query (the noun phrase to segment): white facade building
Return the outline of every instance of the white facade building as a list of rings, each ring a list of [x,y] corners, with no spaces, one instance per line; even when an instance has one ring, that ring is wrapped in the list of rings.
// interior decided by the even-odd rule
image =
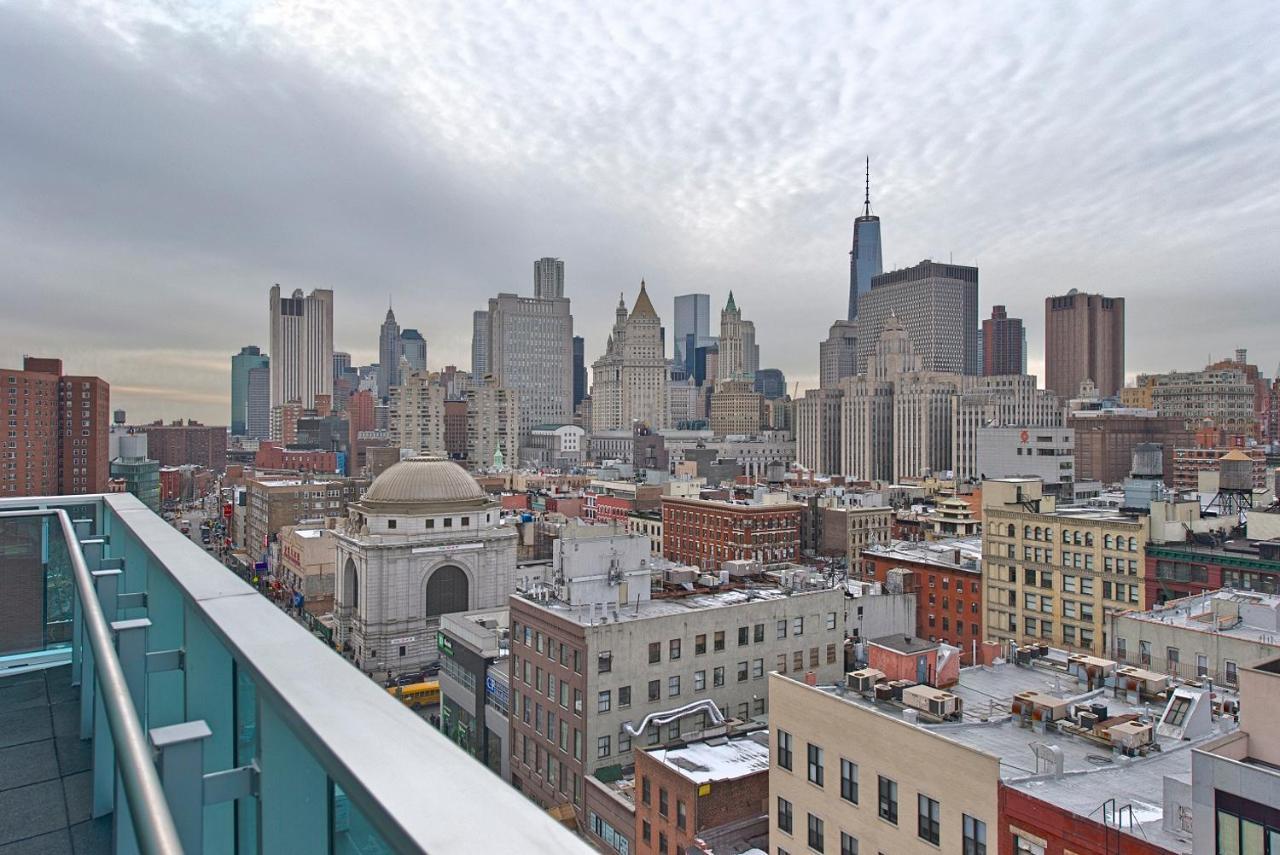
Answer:
[[[436,633],[441,615],[502,606],[515,588],[517,529],[500,524],[499,507],[462,468],[447,460],[416,456],[393,465],[376,478],[361,500],[348,506],[348,519],[336,531],[338,576],[335,593],[335,639],[360,667],[375,673],[415,671],[436,658]]]

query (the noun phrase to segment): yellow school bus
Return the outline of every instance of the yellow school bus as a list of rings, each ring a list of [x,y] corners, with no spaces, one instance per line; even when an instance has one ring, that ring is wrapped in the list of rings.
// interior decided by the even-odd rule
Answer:
[[[387,688],[388,693],[400,700],[407,706],[414,709],[438,704],[440,700],[439,680],[430,681]]]

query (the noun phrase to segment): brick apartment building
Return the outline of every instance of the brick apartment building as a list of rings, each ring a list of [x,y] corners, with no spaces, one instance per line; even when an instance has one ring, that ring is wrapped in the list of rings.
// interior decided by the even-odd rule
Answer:
[[[61,360],[25,357],[22,370],[0,369],[0,407],[4,414],[4,431],[0,451],[0,496],[87,494],[106,492],[109,475],[108,445],[109,427],[109,384],[95,376],[63,375]]]
[[[1159,443],[1163,449],[1163,469],[1167,478],[1172,476],[1174,448],[1193,446],[1193,435],[1182,418],[1099,412],[1081,412],[1068,417],[1066,426],[1075,430],[1075,472],[1077,481],[1097,480],[1105,484],[1120,484],[1130,472],[1133,452],[1138,443]]]
[[[217,472],[223,471],[226,465],[228,429],[224,426],[206,426],[192,420],[184,422],[177,420],[167,425],[157,422],[142,427],[148,438],[148,454],[162,466],[177,466],[192,464]]]
[[[768,814],[769,736],[767,729],[738,736],[693,742],[686,745],[635,752],[635,846],[631,851],[642,855],[658,855],[669,852],[706,851],[695,842],[708,831]]]
[[[984,615],[981,568],[981,538],[949,542],[880,544],[870,547],[862,553],[862,561],[868,578],[884,583],[888,582],[890,570],[900,568],[912,571],[903,592],[916,594],[916,628],[920,636],[958,646],[962,649],[961,659],[963,666],[977,664],[983,636]]]
[[[754,560],[766,564],[794,561],[800,557],[800,527],[804,506],[796,503],[740,503],[724,501],[663,497],[661,503],[663,526],[663,556],[669,560],[698,566],[707,572],[718,571],[722,562],[730,560]]]
[[[260,443],[255,456],[254,467],[259,470],[285,470],[301,472],[312,472],[330,474],[338,473],[338,456],[336,452],[313,449],[288,449],[272,443]]]

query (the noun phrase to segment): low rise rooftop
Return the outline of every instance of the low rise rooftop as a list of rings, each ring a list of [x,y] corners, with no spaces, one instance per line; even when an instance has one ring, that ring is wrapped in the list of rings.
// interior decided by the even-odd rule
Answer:
[[[824,587],[805,590],[790,590],[780,586],[749,585],[716,591],[708,590],[673,596],[661,596],[620,606],[609,604],[607,613],[601,606],[571,604],[555,598],[540,599],[532,593],[518,593],[513,596],[535,606],[544,608],[562,618],[584,625],[594,625],[606,618],[612,623],[642,620],[682,614],[691,615],[698,612],[742,605],[753,601],[774,600],[819,594],[832,589]]]
[[[982,537],[976,537],[944,539],[930,542],[907,541],[897,540],[889,544],[876,544],[863,549],[863,556],[883,557],[889,560],[907,561],[930,564],[951,569],[959,568],[978,572],[982,553]]]
[[[1131,612],[1124,615],[1126,619],[1177,627],[1268,644],[1280,644],[1280,595],[1230,589],[1221,589],[1167,602],[1154,609],[1143,612]]]
[[[645,752],[653,759],[671,768],[687,779],[698,784],[739,779],[760,772],[768,772],[770,756],[768,730],[758,730],[738,737],[718,737],[691,743],[675,748],[654,748]]]
[[[1178,738],[1160,734],[1164,703],[1151,699],[1134,703],[1132,695],[1112,687],[1090,688],[1064,669],[1066,656],[1054,653],[1041,664],[1030,667],[1002,664],[961,669],[959,683],[946,690],[961,700],[960,714],[950,721],[936,719],[895,700],[884,700],[841,686],[819,687],[851,704],[895,718],[998,759],[1001,783],[1086,818],[1102,822],[1101,805],[1113,798],[1117,809],[1131,805],[1134,825],[1121,830],[1176,852],[1191,853],[1191,834],[1171,830],[1177,823],[1164,823],[1162,800],[1166,778],[1189,783],[1193,749],[1236,729],[1233,718],[1201,714],[1199,731],[1178,731]],[[1155,746],[1129,753],[1112,746],[1098,722],[1135,730],[1150,724]],[[1041,703],[1059,708],[1061,717],[1051,722],[1020,713],[1018,696],[1029,696]],[[1103,718],[1072,720],[1070,710],[1097,706]],[[1208,695],[1195,695],[1199,690],[1181,689],[1178,696],[1187,691],[1207,705]]]

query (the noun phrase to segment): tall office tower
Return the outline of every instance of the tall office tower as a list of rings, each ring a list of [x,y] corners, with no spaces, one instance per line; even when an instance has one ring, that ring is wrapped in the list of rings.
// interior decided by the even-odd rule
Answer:
[[[908,331],[898,318],[890,316],[881,332],[866,373],[842,381],[843,393],[841,424],[843,460],[840,472],[860,479],[894,481],[941,472],[952,468],[953,406],[965,379],[959,373],[922,370]]]
[[[248,408],[249,372],[255,368],[265,369],[269,367],[269,358],[262,354],[259,346],[246,346],[237,354],[232,356],[231,389],[231,412],[230,427],[232,436],[246,436],[246,429]]]
[[[562,298],[564,294],[564,264],[562,260],[556,258],[544,257],[534,262],[534,297],[543,299]]]
[[[487,373],[492,375],[500,386],[518,394],[521,436],[527,436],[533,426],[543,424],[566,424],[573,422],[573,320],[568,297],[536,298],[503,293],[489,300],[487,341],[488,347]],[[483,373],[474,379],[484,379]]]
[[[674,338],[673,347],[674,361],[689,370],[694,349],[705,346],[713,341],[710,335],[710,296],[706,294],[687,294],[674,297]]]
[[[401,351],[400,328],[390,307],[380,328],[379,341],[379,360],[378,377],[379,395],[385,400],[389,400],[391,388],[400,384],[400,363]]]
[[[838,389],[840,379],[857,374],[857,322],[846,320],[839,320],[831,325],[828,339],[820,343],[820,389]]]
[[[585,342],[582,336],[573,336],[573,405],[575,409],[587,395],[587,371],[585,363]]]
[[[99,377],[63,375],[61,359],[24,357],[22,370],[0,369],[0,405],[7,411],[9,458],[0,460],[0,497],[103,493],[108,489],[110,436],[109,385]]]
[[[410,371],[427,371],[427,343],[418,330],[411,328],[406,328],[400,332],[400,344],[401,354],[407,363]]]
[[[982,322],[982,376],[998,376],[1022,374],[1024,361],[1023,346],[1025,334],[1021,318],[1009,318],[1004,305],[993,306],[992,316]]]
[[[779,369],[769,368],[756,371],[754,385],[755,391],[760,392],[767,401],[784,397],[786,393],[786,381],[784,373]]]
[[[490,371],[489,352],[489,312],[482,310],[473,311],[473,330],[471,350],[471,375],[477,381],[482,380]]]
[[[1065,399],[1071,399],[1079,394],[1081,382],[1092,380],[1100,397],[1114,397],[1124,385],[1124,298],[1112,298],[1097,294],[1086,294],[1071,288],[1067,295],[1045,298],[1045,386]]]
[[[879,217],[871,214],[869,195],[869,156],[866,167],[866,179],[863,215],[855,218],[852,248],[850,254],[850,277],[848,321],[858,318],[860,297],[868,293],[872,287],[872,279],[882,273],[882,259],[880,225]]]
[[[269,290],[270,334],[271,403],[272,408],[297,399],[306,408],[314,408],[316,395],[332,395],[333,363],[333,291],[318,288],[305,297],[301,289],[295,289],[290,297],[282,297],[280,287],[277,283]]]
[[[755,333],[754,322],[742,320],[741,310],[737,307],[731,290],[720,319],[719,356],[717,375],[717,382],[726,380],[741,379],[750,381],[754,380],[754,371],[758,366],[759,353],[755,341]]]
[[[333,370],[333,376],[336,380],[352,368],[352,364],[351,353],[339,351],[334,351],[332,360]]]
[[[250,368],[246,378],[246,402],[244,420],[244,435],[248,438],[262,440],[270,437],[271,402],[271,374],[269,364],[265,362],[262,366]]]
[[[466,457],[471,466],[477,468],[513,468],[519,465],[520,424],[518,396],[510,390],[502,388],[489,378],[468,389],[465,395],[465,443]],[[498,451],[501,455],[499,463]]]
[[[638,296],[629,314],[622,294],[617,307],[615,323],[604,354],[592,365],[592,432],[630,430],[637,421],[657,430],[666,427],[668,369],[661,338],[661,324],[642,281]]]
[[[795,418],[796,455],[798,464],[816,474],[839,474],[842,458],[842,441],[841,428],[843,393],[837,388],[809,390],[795,402]]]
[[[389,405],[388,427],[392,446],[443,457],[448,455],[444,440],[445,418],[445,388],[431,382],[426,372],[413,372],[400,383],[392,387]]]
[[[882,274],[873,278],[870,291],[860,297],[857,333],[858,364],[860,373],[867,371],[888,319],[894,315],[905,326],[915,355],[920,361],[920,370],[976,375],[978,364],[978,268],[923,260],[919,265]]]

